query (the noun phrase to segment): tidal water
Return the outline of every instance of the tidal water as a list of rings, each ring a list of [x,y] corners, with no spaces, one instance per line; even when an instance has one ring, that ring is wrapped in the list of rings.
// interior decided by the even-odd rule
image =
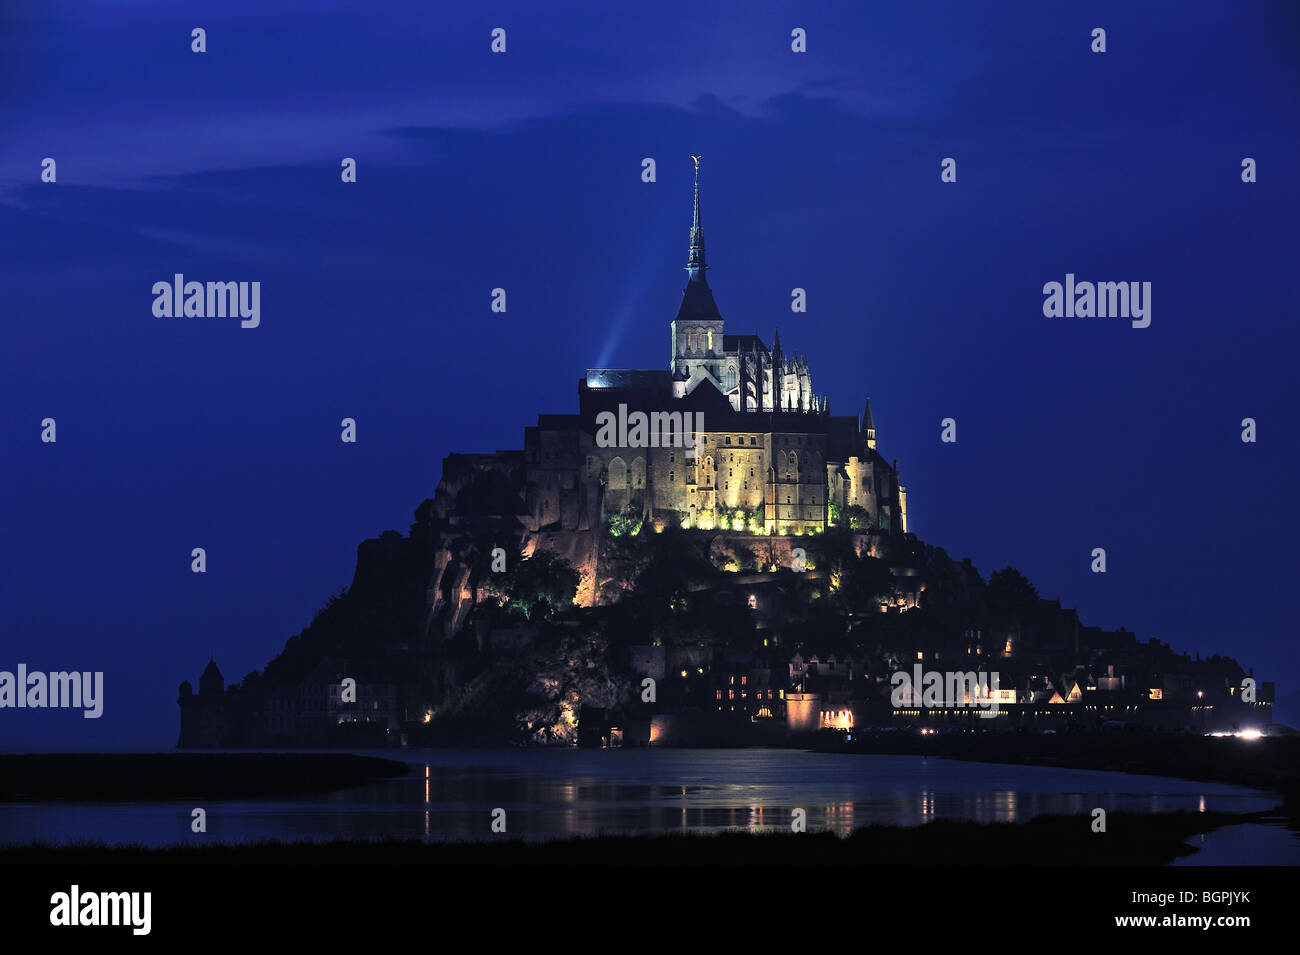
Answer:
[[[1158,812],[1178,809],[1248,811],[1270,808],[1279,801],[1272,795],[1229,785],[1095,771],[962,762],[915,756],[824,754],[778,749],[710,750],[389,750],[372,753],[412,764],[412,775],[333,793],[286,798],[145,803],[0,803],[0,843],[96,841],[153,845],[220,841],[365,839],[389,837],[465,840],[491,839],[492,810],[504,809],[508,836],[543,839],[577,834],[789,829],[792,809],[806,809],[808,830],[830,829],[840,834],[869,823],[917,825],[939,818],[987,822],[1024,820],[1040,814],[1089,813],[1094,809]],[[1281,826],[1253,824],[1232,827],[1191,840],[1202,851],[1180,864],[1300,864],[1300,839]],[[207,811],[207,834],[191,833],[191,812],[197,805]]]

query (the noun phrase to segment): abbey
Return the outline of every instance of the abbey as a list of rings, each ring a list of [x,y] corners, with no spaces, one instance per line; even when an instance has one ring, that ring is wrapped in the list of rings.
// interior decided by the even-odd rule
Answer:
[[[783,351],[779,332],[774,332],[770,346],[756,334],[728,334],[708,280],[697,161],[685,288],[675,317],[670,322],[670,356],[666,370],[590,368],[578,385],[579,413],[539,416],[538,425],[526,429],[523,455],[515,461],[517,483],[523,485],[524,520],[530,532],[594,530],[605,527],[616,514],[658,530],[671,526],[770,535],[796,535],[823,531],[829,523],[842,523],[856,530],[907,531],[906,492],[894,467],[879,454],[869,400],[860,416],[832,416],[827,398],[813,393],[808,359]],[[686,454],[680,441],[635,442],[635,446],[609,446],[609,440],[595,440],[603,422],[627,419],[630,409],[653,421],[679,414],[696,425],[693,454]],[[457,456],[472,469],[494,466],[483,456]]]

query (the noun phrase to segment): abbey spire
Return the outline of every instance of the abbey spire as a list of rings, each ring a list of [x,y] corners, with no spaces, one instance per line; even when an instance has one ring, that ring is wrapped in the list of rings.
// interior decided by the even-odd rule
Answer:
[[[699,181],[699,170],[700,156],[692,156],[695,166],[693,212],[692,225],[690,231],[687,272],[688,280],[677,316],[678,322],[704,321],[721,323],[722,319],[706,278],[707,267],[702,226]],[[721,335],[720,323],[715,331],[717,335]]]
[[[698,281],[707,284],[705,273],[707,269],[704,239],[701,220],[699,181],[699,156],[692,156],[695,165],[694,172],[694,196],[692,228],[691,226],[687,269],[689,276],[689,281],[693,283]]]

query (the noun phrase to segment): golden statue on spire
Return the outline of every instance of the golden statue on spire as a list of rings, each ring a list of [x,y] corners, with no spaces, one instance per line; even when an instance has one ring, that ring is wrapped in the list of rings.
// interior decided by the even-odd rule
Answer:
[[[698,173],[698,169],[700,160],[702,156],[691,155],[692,160],[693,158],[695,168],[695,172]]]

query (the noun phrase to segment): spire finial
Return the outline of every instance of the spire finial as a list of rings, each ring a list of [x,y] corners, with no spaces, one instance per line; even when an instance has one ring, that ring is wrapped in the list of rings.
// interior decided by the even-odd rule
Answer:
[[[704,274],[707,269],[701,217],[699,190],[699,164],[702,156],[692,155],[694,166],[694,195],[693,214],[687,270],[690,275],[690,281],[704,281]]]

